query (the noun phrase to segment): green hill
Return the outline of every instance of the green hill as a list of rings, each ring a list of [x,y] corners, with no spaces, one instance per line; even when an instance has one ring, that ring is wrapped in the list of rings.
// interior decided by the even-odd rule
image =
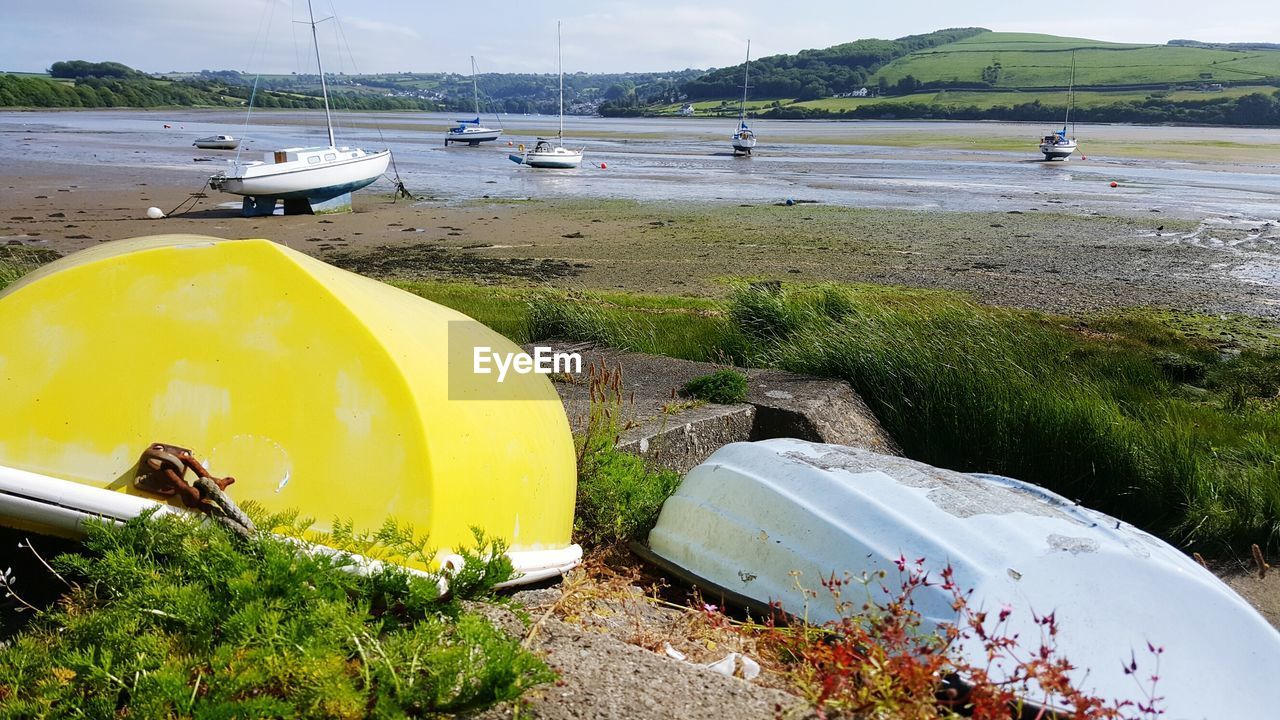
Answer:
[[[990,33],[982,28],[952,28],[921,35],[906,36],[895,40],[865,39],[821,49],[803,51],[794,55],[778,55],[759,58],[751,63],[753,95],[762,98],[789,98],[814,99],[832,94],[851,92],[866,84],[872,73],[886,64],[913,52],[950,44],[968,37]],[[692,101],[732,98],[742,91],[743,65],[713,71],[683,84],[680,89]]]
[[[1077,119],[1088,122],[1112,122],[1280,125],[1280,47],[1260,43],[1215,45],[1180,39],[1165,45],[1126,44],[1039,34],[994,32],[980,28],[960,28],[892,40],[862,40],[825,49],[764,58],[752,64],[751,103],[759,116],[782,119],[831,118],[911,118],[1044,121],[1064,117],[1074,57]],[[743,70],[742,65],[713,71],[680,87],[698,114],[736,114]],[[675,114],[681,103],[646,108],[652,114]]]
[[[1260,84],[1280,82],[1280,51],[1267,49],[1244,50],[1194,46],[1118,44],[1085,39],[1018,33],[985,32],[947,44],[919,50],[886,64],[870,80],[877,83],[882,79],[892,87],[910,75],[925,87],[968,86],[1007,89],[1030,89],[1064,87],[1069,81],[1072,58],[1075,54],[1077,86],[1094,88],[1206,83]]]

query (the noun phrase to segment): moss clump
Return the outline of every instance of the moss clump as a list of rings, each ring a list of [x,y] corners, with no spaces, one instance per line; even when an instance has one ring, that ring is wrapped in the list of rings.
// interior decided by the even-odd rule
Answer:
[[[746,375],[733,369],[722,369],[713,373],[692,379],[683,386],[683,391],[690,396],[708,402],[722,404],[732,404],[745,402],[747,396],[748,384]]]

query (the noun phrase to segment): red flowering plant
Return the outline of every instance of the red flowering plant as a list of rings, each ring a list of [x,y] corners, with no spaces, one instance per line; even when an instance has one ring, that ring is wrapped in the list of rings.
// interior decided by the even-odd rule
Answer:
[[[871,578],[827,577],[821,585],[835,599],[839,619],[819,626],[768,627],[775,646],[792,670],[793,681],[820,718],[950,718],[964,716],[985,720],[1017,718],[1132,719],[1150,720],[1164,715],[1156,688],[1161,648],[1148,644],[1156,672],[1140,674],[1137,658],[1132,653],[1123,670],[1136,681],[1142,700],[1107,701],[1080,691],[1071,680],[1074,667],[1057,649],[1057,635],[1062,631],[1054,614],[1032,616],[1042,635],[1034,650],[1009,629],[1014,609],[1006,604],[993,614],[970,605],[972,592],[960,589],[948,564],[935,580],[925,569],[924,558],[911,562],[901,556],[896,562],[900,582],[895,589],[884,584],[889,574],[881,572]],[[934,586],[949,594],[956,620],[933,627],[916,607],[915,593]],[[868,598],[860,604],[843,599],[851,585],[865,586]],[[970,650],[957,652],[962,644]]]

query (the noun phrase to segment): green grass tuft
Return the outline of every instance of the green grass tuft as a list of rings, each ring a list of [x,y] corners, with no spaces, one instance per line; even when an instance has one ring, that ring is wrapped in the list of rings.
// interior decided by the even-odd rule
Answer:
[[[528,308],[529,327],[526,335],[532,340],[568,339],[589,341],[626,350],[669,355],[699,361],[724,361],[740,356],[744,349],[742,335],[729,319],[719,314],[708,314],[700,308],[649,307],[641,295],[633,303],[620,296],[603,297],[596,295],[543,293],[531,298]]]
[[[746,401],[748,389],[748,383],[746,375],[735,370],[725,368],[713,373],[695,378],[686,383],[683,388],[684,393],[697,399],[712,403],[727,404],[741,403]]]
[[[65,595],[0,647],[0,706],[7,717],[85,716],[90,717],[402,717],[472,709],[519,696],[524,689],[555,678],[546,665],[484,619],[438,598],[435,583],[389,565],[365,578],[339,569],[343,559],[305,553],[298,544],[270,535],[242,544],[216,525],[185,517],[144,517],[120,525],[93,525],[81,551],[60,555],[50,563],[69,583]],[[389,547],[392,553],[413,553],[423,545],[398,531],[350,539]],[[455,593],[477,594],[492,584],[473,581],[469,587],[454,586]],[[493,546],[475,548],[473,558],[490,555]]]
[[[41,265],[55,260],[60,256],[57,252],[46,249],[23,246],[2,246],[0,250],[0,291]]]
[[[680,484],[681,476],[674,471],[651,466],[644,458],[618,450],[616,446],[621,432],[628,422],[622,397],[621,370],[593,366],[591,373],[591,404],[587,427],[575,437],[578,456],[578,483],[575,513],[575,539],[587,548],[615,545],[638,539],[654,525],[663,504]]]
[[[1135,336],[1100,338],[1037,314],[988,308],[958,299],[919,297],[903,303],[872,295],[852,296],[853,308],[838,320],[814,309],[825,304],[802,292],[785,298],[782,310],[768,303],[765,318],[752,317],[759,300],[735,299],[734,315],[747,322],[769,322],[780,313],[796,319],[785,336],[757,343],[755,361],[803,373],[848,379],[909,457],[952,469],[1000,473],[1033,482],[1140,525],[1180,545],[1215,553],[1242,551],[1254,542],[1275,548],[1280,537],[1280,421],[1273,401],[1280,376],[1280,356],[1252,351],[1224,357],[1200,342],[1135,326]],[[1190,393],[1181,391],[1192,382],[1203,382]]]
[[[531,311],[533,335],[602,342],[628,349],[750,366],[769,366],[850,381],[909,457],[952,469],[1000,473],[1034,482],[1143,527],[1180,546],[1216,556],[1242,554],[1255,542],[1272,551],[1280,546],[1280,337],[1273,326],[1251,318],[1215,318],[1134,310],[1088,322],[979,305],[957,294],[865,286],[786,286],[760,283],[738,285],[724,309],[666,307],[662,316],[598,298],[545,294]],[[679,315],[681,333],[655,331],[653,318]]]

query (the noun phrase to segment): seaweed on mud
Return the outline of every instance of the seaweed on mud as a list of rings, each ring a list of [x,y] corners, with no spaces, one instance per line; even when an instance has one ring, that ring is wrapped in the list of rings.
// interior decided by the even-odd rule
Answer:
[[[493,258],[425,243],[404,246],[380,246],[367,250],[327,253],[324,258],[328,262],[342,268],[368,276],[380,278],[421,279],[441,276],[476,280],[517,278],[537,282],[544,282],[581,275],[584,264],[549,258]]]

